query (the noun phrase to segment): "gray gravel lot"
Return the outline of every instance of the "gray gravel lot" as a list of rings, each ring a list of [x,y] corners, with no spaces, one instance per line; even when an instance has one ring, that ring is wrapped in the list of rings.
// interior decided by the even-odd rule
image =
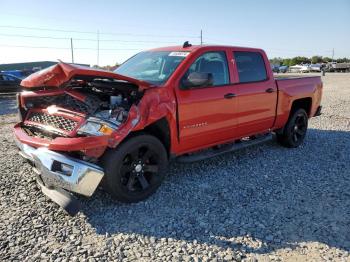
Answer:
[[[135,204],[123,204],[114,202],[107,194],[100,190],[91,198],[82,198],[83,210],[73,219],[55,204],[42,195],[37,187],[31,167],[19,157],[12,138],[11,127],[16,122],[15,115],[0,115],[0,211],[0,261],[14,260],[23,261],[41,260],[60,261],[113,261],[234,261],[350,261],[350,74],[327,74],[324,78],[323,115],[311,120],[305,144],[297,149],[287,149],[279,146],[274,142],[192,164],[172,163],[166,180],[157,193],[146,201]],[[0,111],[8,113],[13,101],[0,99]]]

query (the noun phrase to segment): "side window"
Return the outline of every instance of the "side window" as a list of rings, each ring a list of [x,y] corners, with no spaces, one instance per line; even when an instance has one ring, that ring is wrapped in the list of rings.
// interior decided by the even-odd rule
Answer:
[[[183,77],[182,82],[186,80],[190,74],[195,73],[208,73],[212,75],[212,86],[219,86],[224,85],[230,83],[228,66],[225,51],[218,51],[216,52],[208,52],[198,57],[195,61],[189,68]]]
[[[3,77],[5,81],[14,81],[14,78],[8,75],[4,75]]]
[[[5,75],[3,75],[3,80],[6,81],[10,81],[9,76]]]
[[[244,83],[262,81],[267,79],[267,75],[265,65],[263,58],[261,54],[257,52],[234,52],[234,56],[239,76],[239,79],[240,83]]]

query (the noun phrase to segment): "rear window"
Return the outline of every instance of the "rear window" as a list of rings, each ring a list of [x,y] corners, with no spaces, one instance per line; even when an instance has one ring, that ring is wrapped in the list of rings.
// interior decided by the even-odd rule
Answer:
[[[261,54],[257,52],[234,52],[234,56],[239,76],[239,79],[240,83],[244,83],[253,82],[263,81],[267,79],[267,75],[265,66],[263,58]]]

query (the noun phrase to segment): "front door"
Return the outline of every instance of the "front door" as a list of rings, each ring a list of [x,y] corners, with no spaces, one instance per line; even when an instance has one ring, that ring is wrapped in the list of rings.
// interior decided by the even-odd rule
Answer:
[[[232,85],[230,81],[230,75],[225,51],[210,51],[200,55],[188,69],[182,79],[187,78],[189,74],[194,72],[205,73],[211,73],[213,81],[209,86],[178,88],[176,91],[178,105],[179,137],[181,149],[185,151],[194,150],[214,144],[228,139],[234,136],[234,129],[237,123],[236,112],[236,107],[235,92],[236,86]]]

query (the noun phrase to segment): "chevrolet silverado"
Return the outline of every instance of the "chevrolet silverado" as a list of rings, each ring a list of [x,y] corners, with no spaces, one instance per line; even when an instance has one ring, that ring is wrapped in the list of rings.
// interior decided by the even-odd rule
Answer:
[[[160,48],[138,53],[112,72],[89,68],[60,62],[56,65],[33,74],[20,82],[23,90],[18,96],[18,103],[20,122],[14,126],[14,133],[21,155],[32,163],[41,190],[73,216],[78,210],[78,202],[71,192],[91,196],[100,184],[116,199],[125,202],[135,202],[143,200],[155,192],[165,177],[168,160],[175,159],[184,162],[192,162],[268,141],[273,137],[284,147],[296,148],[303,142],[307,129],[309,118],[319,115],[321,110],[322,83],[320,77],[287,78],[275,79],[265,52],[261,49],[225,46],[193,46],[186,43],[182,46]]]

